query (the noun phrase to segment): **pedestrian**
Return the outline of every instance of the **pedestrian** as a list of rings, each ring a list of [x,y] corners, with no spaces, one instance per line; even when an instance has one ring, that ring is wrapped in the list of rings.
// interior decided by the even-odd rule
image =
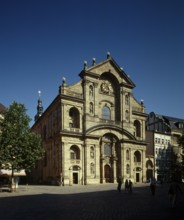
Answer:
[[[129,183],[127,178],[125,181],[125,191],[128,192],[129,190]]]
[[[131,194],[132,192],[132,182],[133,181],[129,180],[128,185],[128,189]]]
[[[120,193],[121,191],[122,181],[122,177],[120,176],[119,175],[117,179],[118,185],[117,189]]]
[[[62,176],[62,186],[64,186],[64,176]]]
[[[60,175],[60,186],[64,186],[64,177],[62,173]]]
[[[150,181],[150,189],[153,196],[155,195],[156,187],[156,182],[155,178],[152,178]]]
[[[171,204],[172,209],[173,208],[175,207],[178,195],[183,193],[181,188],[178,182],[174,180],[173,180],[170,185],[169,188],[168,193]]]

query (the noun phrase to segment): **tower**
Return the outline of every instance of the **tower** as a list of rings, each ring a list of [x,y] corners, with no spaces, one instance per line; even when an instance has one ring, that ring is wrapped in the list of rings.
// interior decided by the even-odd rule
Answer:
[[[42,115],[43,111],[43,109],[41,97],[41,91],[38,91],[38,99],[37,110],[37,114],[35,116],[35,120],[36,122],[38,118]]]

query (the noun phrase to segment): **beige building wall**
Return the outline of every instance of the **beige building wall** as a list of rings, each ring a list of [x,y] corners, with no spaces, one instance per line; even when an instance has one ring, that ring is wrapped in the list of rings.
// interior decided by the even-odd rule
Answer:
[[[109,183],[116,182],[117,176],[121,176],[125,179],[130,179],[134,182],[142,182],[146,181],[146,168],[145,153],[146,149],[145,132],[145,127],[146,115],[144,111],[144,103],[136,100],[132,91],[135,85],[132,81],[110,56],[108,55],[106,60],[97,64],[95,61],[90,68],[85,62],[84,68],[79,75],[81,79],[77,84],[67,86],[67,82],[64,78],[62,84],[59,88],[59,93],[55,99],[31,128],[35,131],[42,134],[45,151],[45,157],[43,161],[38,164],[37,170],[34,170],[33,175],[34,181],[39,179],[44,182],[49,181],[55,182],[63,175],[65,184],[73,185],[74,184],[86,184]]]

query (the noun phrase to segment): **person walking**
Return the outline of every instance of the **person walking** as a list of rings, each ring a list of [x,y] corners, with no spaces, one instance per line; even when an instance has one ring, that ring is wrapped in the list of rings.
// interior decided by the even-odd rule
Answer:
[[[132,182],[133,181],[129,180],[128,185],[128,189],[131,194],[132,192]]]
[[[125,181],[125,192],[128,192],[129,190],[129,183],[127,178]]]
[[[120,176],[119,175],[117,179],[118,185],[117,189],[120,193],[121,191],[122,181],[122,177]]]
[[[60,186],[64,186],[64,177],[62,173],[60,175]]]
[[[150,186],[151,192],[153,196],[155,195],[156,187],[156,182],[155,178],[152,178],[150,181]]]
[[[168,193],[171,205],[172,209],[173,208],[175,207],[178,195],[183,193],[181,188],[178,182],[174,181],[172,181],[169,187]]]

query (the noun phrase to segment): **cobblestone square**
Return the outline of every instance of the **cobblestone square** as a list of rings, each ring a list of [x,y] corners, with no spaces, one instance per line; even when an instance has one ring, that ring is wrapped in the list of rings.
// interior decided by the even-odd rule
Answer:
[[[18,190],[12,193],[6,192],[0,192],[0,220],[53,220],[75,220],[116,220],[121,219],[126,220],[143,219],[156,220],[181,219],[183,215],[184,201],[183,195],[179,196],[176,207],[172,210],[167,193],[168,189],[168,185],[162,185],[157,187],[155,196],[152,196],[148,184],[136,184],[133,188],[133,193],[128,193],[124,191],[124,185],[120,194],[117,190],[117,184],[104,184],[102,185],[91,185],[79,186],[79,185],[59,187],[60,186],[20,186]]]

